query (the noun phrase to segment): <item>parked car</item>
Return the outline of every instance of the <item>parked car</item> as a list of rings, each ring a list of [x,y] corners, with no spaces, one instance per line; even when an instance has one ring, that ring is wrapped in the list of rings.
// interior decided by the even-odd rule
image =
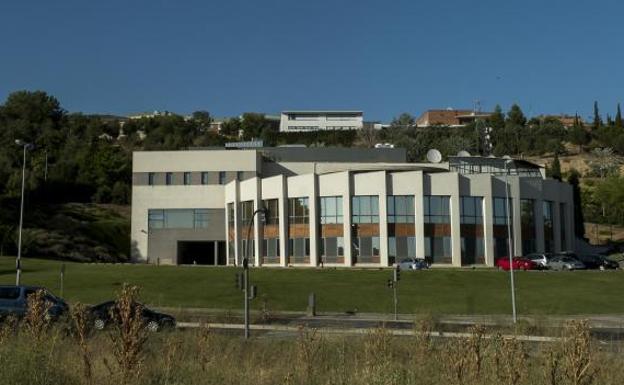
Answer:
[[[8,316],[14,316],[21,319],[27,312],[28,308],[28,297],[41,289],[43,292],[43,299],[48,303],[49,307],[46,315],[51,319],[57,319],[68,311],[68,306],[63,299],[56,296],[44,287],[30,286],[22,286],[2,285],[0,288],[0,318],[4,318]]]
[[[619,265],[618,263],[609,259],[604,256],[595,254],[588,255],[579,255],[578,260],[582,262],[588,269],[598,269],[602,270],[611,269],[618,269]]]
[[[548,268],[548,263],[550,259],[555,255],[551,253],[532,253],[527,255],[523,258],[526,258],[532,261],[538,265],[538,269],[539,268],[545,269]]]
[[[536,263],[526,258],[522,257],[513,257],[512,260],[513,266],[512,264],[514,270],[533,270],[538,268]],[[498,269],[507,271],[510,270],[510,265],[508,257],[503,257],[495,260],[495,265]]]
[[[407,258],[402,260],[401,261],[398,265],[399,269],[402,270],[418,270],[427,269],[429,268],[429,264],[423,259],[411,258]]]
[[[175,327],[176,323],[175,318],[170,315],[157,312],[152,310],[137,302],[133,306],[141,308],[140,309],[142,320],[146,328],[150,331],[155,332],[163,329]],[[116,301],[108,301],[89,308],[89,314],[93,327],[97,330],[103,330],[109,325],[115,322],[117,309],[115,305]]]
[[[570,256],[566,255],[556,255],[549,261],[548,266],[551,269],[556,271],[569,270],[577,270],[584,269],[587,267],[580,261]]]

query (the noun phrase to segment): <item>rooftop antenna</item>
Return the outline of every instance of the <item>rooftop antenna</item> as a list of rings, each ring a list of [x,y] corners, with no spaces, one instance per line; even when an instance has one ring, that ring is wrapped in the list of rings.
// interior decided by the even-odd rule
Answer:
[[[442,159],[442,156],[439,150],[435,149],[431,149],[427,151],[426,157],[427,161],[431,163],[440,163]]]

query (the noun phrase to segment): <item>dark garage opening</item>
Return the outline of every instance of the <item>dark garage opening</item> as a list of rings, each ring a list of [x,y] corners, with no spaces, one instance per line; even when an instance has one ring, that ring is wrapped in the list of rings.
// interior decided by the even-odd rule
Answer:
[[[214,242],[210,241],[178,241],[178,264],[215,265],[215,249]]]

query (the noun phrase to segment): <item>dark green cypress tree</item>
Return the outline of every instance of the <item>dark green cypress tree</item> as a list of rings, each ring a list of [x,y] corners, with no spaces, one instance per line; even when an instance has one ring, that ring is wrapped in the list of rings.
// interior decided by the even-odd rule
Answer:
[[[594,115],[592,129],[595,130],[599,129],[602,125],[602,121],[599,112],[598,103],[596,100],[594,103]]]
[[[620,107],[620,103],[617,104],[617,109],[614,123],[615,127],[622,128],[624,127],[623,125],[621,111]]]
[[[549,170],[550,170],[550,176],[554,179],[560,181],[562,180],[561,171],[561,167],[560,162],[558,157],[558,153],[555,153],[555,155],[553,161]]]

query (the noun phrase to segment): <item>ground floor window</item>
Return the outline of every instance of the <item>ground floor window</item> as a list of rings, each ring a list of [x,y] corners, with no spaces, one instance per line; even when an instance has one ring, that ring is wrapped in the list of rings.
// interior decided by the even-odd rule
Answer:
[[[309,263],[310,251],[310,238],[289,238],[289,259],[290,263]]]
[[[416,237],[409,237],[399,236],[397,237],[388,237],[388,251],[389,263],[391,264],[401,260],[405,258],[416,258]]]
[[[320,240],[320,247],[321,263],[342,263],[344,260],[344,237],[326,237]]]
[[[369,237],[371,236],[353,237],[353,254],[356,263],[379,263],[380,247],[380,238],[377,236]]]
[[[494,240],[494,253],[495,259],[496,259],[509,256],[509,239],[506,237],[495,237]]]
[[[279,238],[269,238],[263,240],[263,262],[268,264],[273,263],[280,263],[280,253]]]
[[[462,264],[469,264],[484,263],[485,258],[484,239],[480,237],[461,237],[461,250]]]
[[[425,237],[425,256],[433,263],[452,263],[451,236],[435,236],[433,237]]]

